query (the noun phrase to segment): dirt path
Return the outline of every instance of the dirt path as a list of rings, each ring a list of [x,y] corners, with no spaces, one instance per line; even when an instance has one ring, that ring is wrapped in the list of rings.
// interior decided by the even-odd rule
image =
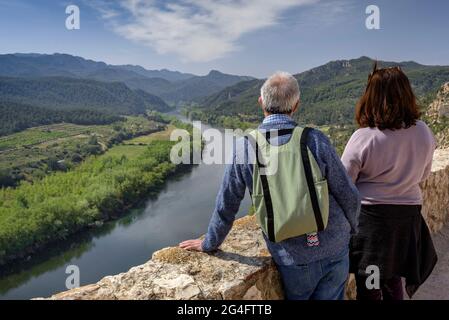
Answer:
[[[438,254],[438,262],[433,272],[426,282],[421,286],[416,294],[413,298],[413,300],[449,300],[449,225],[444,227],[441,231],[433,236],[434,243]]]

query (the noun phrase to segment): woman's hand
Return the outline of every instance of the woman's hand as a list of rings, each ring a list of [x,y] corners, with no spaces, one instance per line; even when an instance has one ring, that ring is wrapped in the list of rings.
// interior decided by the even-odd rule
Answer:
[[[203,251],[202,248],[202,244],[203,240],[197,239],[193,239],[195,240],[190,240],[184,241],[179,244],[179,248],[180,247],[187,250],[198,251]]]

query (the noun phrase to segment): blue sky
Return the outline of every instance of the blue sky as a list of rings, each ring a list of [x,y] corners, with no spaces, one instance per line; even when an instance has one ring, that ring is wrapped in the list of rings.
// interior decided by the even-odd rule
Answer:
[[[150,69],[165,68],[204,75],[213,68],[229,73],[264,77],[277,70],[284,70],[295,73],[323,64],[331,60],[356,58],[363,55],[383,60],[403,61],[412,60],[426,64],[449,65],[449,1],[443,0],[368,0],[182,0],[172,1],[150,0],[75,0],[71,1],[41,0],[0,0],[0,53],[27,52],[50,53],[58,52],[72,54],[113,64],[138,64]],[[81,29],[70,31],[65,28],[65,7],[70,4],[78,5],[81,12]],[[369,30],[365,27],[366,7],[372,4],[380,8],[380,30]]]

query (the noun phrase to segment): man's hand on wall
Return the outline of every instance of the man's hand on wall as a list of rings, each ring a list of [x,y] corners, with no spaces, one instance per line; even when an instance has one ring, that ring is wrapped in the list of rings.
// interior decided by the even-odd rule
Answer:
[[[184,241],[179,244],[180,247],[187,250],[198,251],[203,251],[202,248],[202,244],[203,240],[198,239],[194,239],[192,240],[188,240]]]

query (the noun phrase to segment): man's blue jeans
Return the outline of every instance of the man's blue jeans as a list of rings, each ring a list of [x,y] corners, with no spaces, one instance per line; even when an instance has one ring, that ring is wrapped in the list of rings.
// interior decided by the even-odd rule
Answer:
[[[345,252],[334,257],[321,260],[308,264],[303,265],[283,266],[278,265],[277,267],[280,273],[283,284],[285,298],[289,300],[343,300],[346,282],[349,272],[349,256],[348,250],[343,251]]]

